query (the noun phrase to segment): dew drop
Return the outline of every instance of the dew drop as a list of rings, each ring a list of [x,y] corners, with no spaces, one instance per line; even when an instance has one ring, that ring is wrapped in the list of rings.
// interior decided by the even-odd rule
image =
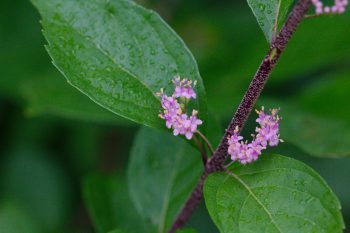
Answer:
[[[263,13],[265,11],[266,7],[266,5],[264,4],[259,4],[259,8]]]
[[[167,54],[170,52],[166,49],[163,49],[163,51],[166,55]]]

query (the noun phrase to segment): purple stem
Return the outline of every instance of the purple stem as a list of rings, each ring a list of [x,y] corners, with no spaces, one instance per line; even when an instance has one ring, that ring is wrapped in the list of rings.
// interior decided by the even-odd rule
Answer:
[[[200,202],[203,194],[202,188],[203,188],[204,181],[208,175],[214,172],[224,170],[224,163],[228,157],[227,148],[228,150],[227,138],[231,136],[237,125],[241,131],[245,123],[264,87],[267,80],[285,48],[300,22],[301,22],[311,5],[311,0],[299,0],[291,12],[276,39],[273,41],[267,54],[264,58],[247,90],[226,131],[218,147],[211,158],[206,164],[205,170],[182,210],[177,217],[169,231],[169,233],[173,233],[178,229],[184,226],[184,225],[191,216],[193,212]]]

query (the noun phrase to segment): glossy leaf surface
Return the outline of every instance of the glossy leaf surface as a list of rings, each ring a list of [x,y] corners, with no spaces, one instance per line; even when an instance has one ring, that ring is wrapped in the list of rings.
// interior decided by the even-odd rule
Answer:
[[[50,1],[40,0],[32,0],[34,4],[38,9],[43,19],[42,23],[45,37],[48,42],[47,49],[55,65],[67,79],[70,83],[97,103],[115,113],[136,122],[153,127],[162,128],[163,124],[158,117],[160,106],[160,100],[155,95],[162,87],[169,95],[174,88],[171,81],[176,73],[182,77],[197,81],[196,89],[198,96],[197,101],[192,105],[206,118],[205,92],[195,60],[183,42],[169,26],[154,12],[143,8],[128,0],[108,1],[79,0],[81,1],[59,0]]]
[[[303,233],[318,232],[333,233],[342,232],[344,225],[340,210],[340,204],[336,197],[322,178],[314,171],[302,163],[293,159],[277,155],[262,155],[257,162],[245,166],[235,164],[229,168],[229,173],[216,173],[209,176],[205,183],[204,190],[205,201],[210,214],[219,229],[221,233],[239,232],[244,233],[253,232],[257,233],[262,232],[298,232]]]
[[[279,31],[280,27],[283,23],[287,15],[289,8],[293,2],[293,0],[247,0],[247,1],[255,16],[261,28],[262,29],[267,40],[271,43],[274,38],[276,37],[276,33]]]
[[[142,128],[136,137],[131,153],[131,157],[128,170],[128,181],[130,194],[138,212],[148,220],[157,227],[157,233],[163,233],[167,231],[193,189],[199,178],[202,172],[203,166],[198,152],[185,141],[170,134],[146,128]]]
[[[116,228],[125,230],[127,232],[136,233],[138,232],[153,233],[151,226],[143,221],[136,212],[132,205],[132,204],[127,192],[127,187],[125,182],[122,178],[115,176],[106,176],[94,174],[86,177],[84,181],[83,190],[84,198],[91,218],[96,231],[99,233],[105,233],[111,231]]]

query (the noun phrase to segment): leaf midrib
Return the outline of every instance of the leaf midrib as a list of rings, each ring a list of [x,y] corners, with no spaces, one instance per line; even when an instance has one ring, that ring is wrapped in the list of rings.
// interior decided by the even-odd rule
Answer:
[[[126,68],[120,64],[116,63],[116,61],[109,55],[107,51],[106,51],[94,41],[90,39],[83,33],[72,25],[71,25],[69,21],[65,19],[63,15],[59,11],[60,16],[59,19],[75,32],[88,42],[94,46],[97,51],[108,58],[115,66],[123,71],[131,77],[138,81],[141,85],[145,87],[154,97],[156,99],[159,101],[161,101],[159,99],[155,97],[153,91],[140,79],[134,74]]]
[[[149,14],[156,15],[153,11],[142,8],[141,8],[136,4],[133,2],[127,2],[130,3],[134,6],[129,8],[137,15],[135,8],[137,8],[141,11],[145,11],[140,13],[143,19],[147,20],[147,19],[144,14],[144,12],[149,12]],[[153,30],[158,37],[164,48],[167,48],[166,44],[164,42],[161,38],[161,33],[160,33],[157,31],[150,21],[149,23],[151,30]],[[173,54],[171,49],[166,49],[168,50],[170,55],[169,56],[173,62],[174,65],[175,63],[176,70],[179,70],[179,67],[175,58]],[[140,51],[142,50],[140,46],[137,38],[133,37],[132,38]],[[144,60],[146,58],[142,57],[141,60],[142,66],[145,67]],[[127,28],[129,32],[131,32],[130,28],[125,22],[124,24]],[[113,13],[112,17],[117,18]],[[120,21],[124,22],[121,16]],[[125,2],[121,1],[121,4],[125,4]],[[167,25],[166,22],[165,25]]]
[[[270,212],[266,207],[257,197],[247,184],[241,179],[240,178],[240,177],[228,170],[226,170],[227,174],[228,174],[238,181],[238,182],[242,184],[243,186],[249,193],[257,203],[261,206],[268,216],[270,218],[271,222],[280,233],[283,233],[279,227],[278,226]]]
[[[281,1],[283,0],[278,0],[278,4],[276,9],[276,13],[274,21],[274,23],[272,31],[272,39],[273,41],[276,37],[278,29],[278,23],[279,13],[280,15]]]

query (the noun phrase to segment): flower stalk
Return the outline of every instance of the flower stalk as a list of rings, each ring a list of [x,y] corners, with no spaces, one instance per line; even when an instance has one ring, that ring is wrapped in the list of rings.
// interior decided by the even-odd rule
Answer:
[[[206,144],[208,148],[209,149],[211,154],[215,153],[214,152],[214,148],[213,147],[207,138],[198,130],[196,132],[202,139]]]

